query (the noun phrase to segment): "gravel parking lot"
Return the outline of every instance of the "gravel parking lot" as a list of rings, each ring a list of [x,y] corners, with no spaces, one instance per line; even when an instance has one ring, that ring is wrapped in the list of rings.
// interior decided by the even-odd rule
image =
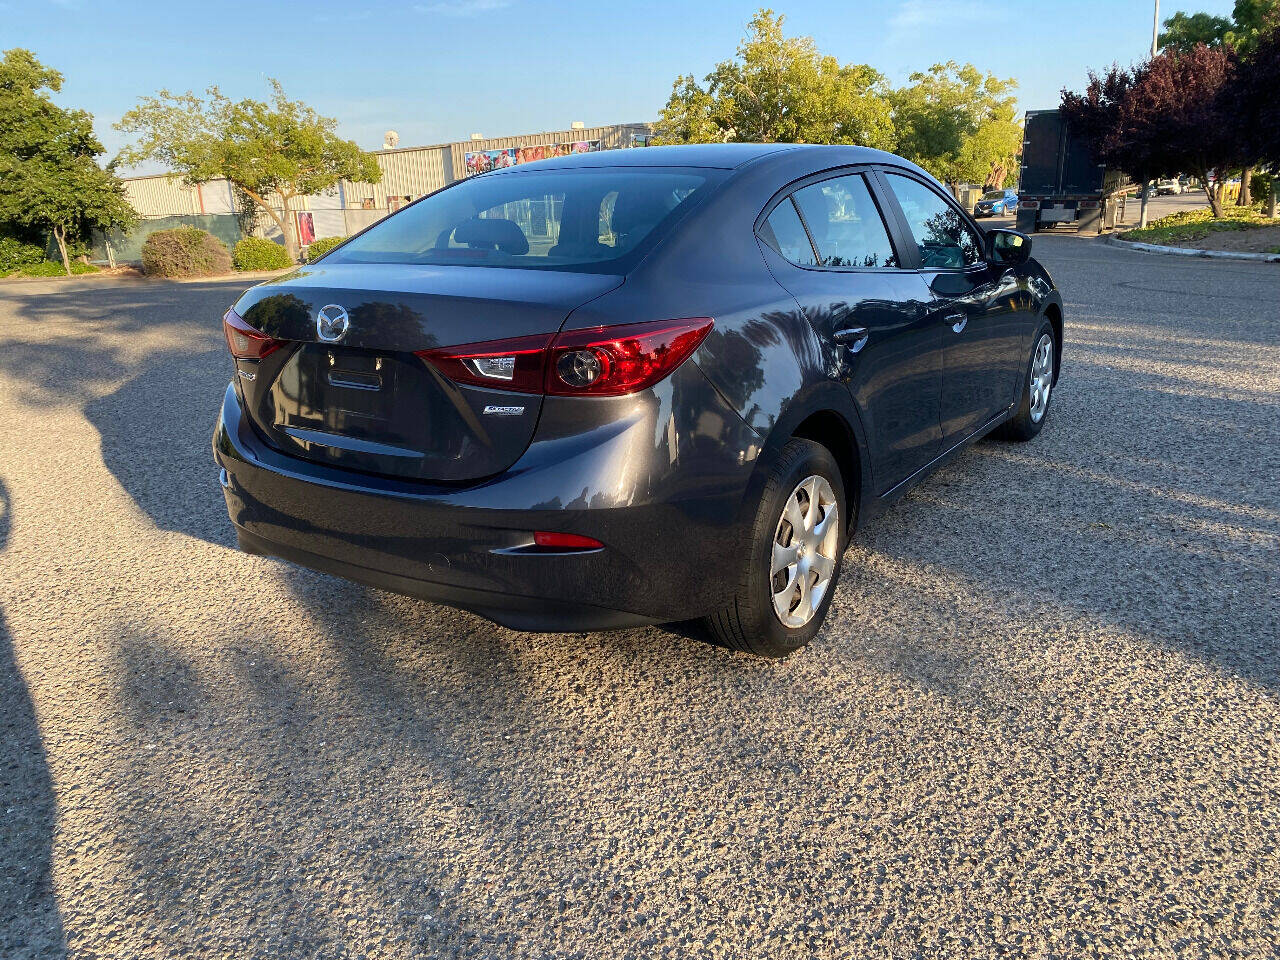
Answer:
[[[1030,445],[981,443],[911,495],[851,548],[827,630],[800,656],[769,664],[661,628],[565,637],[511,633],[478,618],[235,552],[208,447],[213,418],[230,369],[217,322],[238,284],[81,280],[3,285],[0,300],[0,958],[825,957],[1276,957],[1280,940],[1280,266],[1155,257],[1062,236],[1035,239],[1068,304],[1065,368],[1047,430]]]

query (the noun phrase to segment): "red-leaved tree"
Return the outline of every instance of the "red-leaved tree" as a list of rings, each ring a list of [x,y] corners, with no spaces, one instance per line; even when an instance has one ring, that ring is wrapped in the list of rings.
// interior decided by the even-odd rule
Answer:
[[[1140,226],[1145,226],[1149,182],[1164,172],[1158,165],[1156,148],[1147,140],[1153,132],[1143,125],[1132,123],[1128,111],[1134,89],[1142,82],[1145,67],[1127,69],[1114,65],[1102,76],[1090,71],[1088,84],[1082,94],[1062,90],[1060,111],[1073,133],[1089,142],[1094,157],[1111,168],[1122,171],[1135,181],[1143,185]]]
[[[1186,52],[1168,51],[1129,71],[1114,66],[1103,78],[1093,74],[1083,95],[1063,90],[1062,107],[1068,119],[1089,140],[1099,160],[1121,170],[1140,182],[1186,172],[1196,175],[1204,185],[1214,216],[1222,216],[1222,180],[1226,171],[1248,165],[1256,151],[1245,132],[1247,118],[1243,116],[1238,86],[1239,62],[1232,48],[1197,45]],[[1209,171],[1217,172],[1219,184],[1210,186]]]
[[[1259,36],[1248,60],[1240,68],[1240,105],[1243,130],[1250,152],[1257,161],[1270,165],[1273,175],[1280,173],[1280,24]]]

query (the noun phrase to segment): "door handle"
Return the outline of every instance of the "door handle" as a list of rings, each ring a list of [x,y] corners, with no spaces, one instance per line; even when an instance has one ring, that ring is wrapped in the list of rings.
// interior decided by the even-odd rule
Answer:
[[[837,343],[847,346],[852,353],[858,353],[866,344],[869,338],[868,330],[864,327],[851,327],[836,331],[831,338]]]
[[[968,322],[968,314],[953,314],[946,317],[945,320],[952,323],[952,329],[957,334],[963,332]]]

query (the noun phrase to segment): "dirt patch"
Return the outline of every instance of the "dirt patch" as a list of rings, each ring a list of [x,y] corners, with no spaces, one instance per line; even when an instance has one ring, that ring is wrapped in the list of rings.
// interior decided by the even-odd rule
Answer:
[[[1280,252],[1280,224],[1244,230],[1214,232],[1200,239],[1176,244],[1180,246],[1205,250],[1231,251],[1265,253]]]

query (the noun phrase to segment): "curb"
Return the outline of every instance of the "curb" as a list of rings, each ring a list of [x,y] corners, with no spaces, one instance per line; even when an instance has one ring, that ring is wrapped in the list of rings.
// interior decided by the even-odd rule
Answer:
[[[1143,252],[1210,259],[1238,260],[1260,262],[1273,262],[1280,263],[1280,254],[1206,250],[1191,248],[1166,246],[1134,241],[1128,241],[1115,237],[1109,237],[1104,241],[1110,245]]]

